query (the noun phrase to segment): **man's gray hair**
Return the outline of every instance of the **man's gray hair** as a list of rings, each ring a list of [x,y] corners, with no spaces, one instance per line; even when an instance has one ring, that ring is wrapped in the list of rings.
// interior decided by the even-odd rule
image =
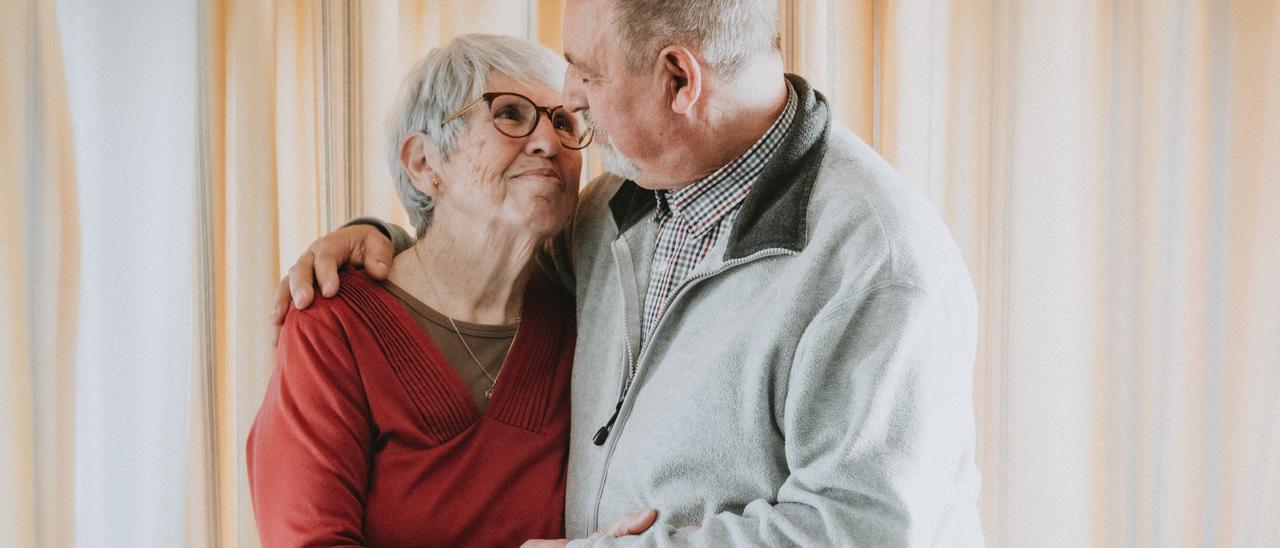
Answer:
[[[728,78],[735,76],[749,58],[762,53],[777,50],[780,42],[779,23],[776,0],[614,0],[613,24],[621,39],[621,45],[629,67],[635,73],[650,67],[657,52],[669,45],[684,45],[697,50],[716,72]]]
[[[456,138],[466,130],[466,117],[461,117],[442,127],[441,121],[484,93],[489,76],[500,75],[525,82],[546,85],[558,91],[562,88],[566,63],[560,56],[546,47],[515,37],[481,34],[464,34],[456,37],[443,47],[433,49],[410,70],[403,83],[389,122],[388,162],[395,182],[395,187],[419,239],[423,237],[431,220],[434,204],[431,198],[418,190],[400,162],[400,142],[414,132],[423,132],[446,160],[454,150]]]

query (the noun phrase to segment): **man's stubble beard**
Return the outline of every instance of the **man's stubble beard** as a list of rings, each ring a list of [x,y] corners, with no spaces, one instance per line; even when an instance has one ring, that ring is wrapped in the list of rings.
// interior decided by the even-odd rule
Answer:
[[[612,145],[607,134],[590,115],[589,109],[586,113],[586,120],[588,124],[594,131],[593,144],[600,151],[605,169],[609,172],[621,177],[634,181],[641,178],[642,172],[634,162],[616,150]]]
[[[606,142],[601,144],[601,151],[603,163],[606,170],[623,178],[635,181],[641,178],[641,171],[635,163],[621,154],[607,142]]]

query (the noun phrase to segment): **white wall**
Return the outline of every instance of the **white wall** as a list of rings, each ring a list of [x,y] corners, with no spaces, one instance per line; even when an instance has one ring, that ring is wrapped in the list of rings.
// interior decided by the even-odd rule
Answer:
[[[57,0],[67,73],[81,211],[81,309],[77,371],[76,436],[77,540],[81,546],[181,546],[183,539],[184,494],[192,284],[193,190],[196,184],[197,56],[198,16],[196,0]]]

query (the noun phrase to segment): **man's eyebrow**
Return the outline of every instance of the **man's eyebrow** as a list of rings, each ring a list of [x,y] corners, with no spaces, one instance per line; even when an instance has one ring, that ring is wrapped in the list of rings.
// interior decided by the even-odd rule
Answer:
[[[581,71],[590,74],[598,74],[599,71],[593,66],[587,63],[585,63],[580,59],[576,59],[567,52],[563,54],[565,59],[568,64]]]

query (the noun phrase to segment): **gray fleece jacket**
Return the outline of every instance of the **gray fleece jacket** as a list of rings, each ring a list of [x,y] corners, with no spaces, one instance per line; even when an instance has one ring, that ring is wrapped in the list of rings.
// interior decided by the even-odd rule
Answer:
[[[642,536],[574,541],[571,546],[981,546],[972,391],[978,309],[970,277],[949,232],[924,195],[851,132],[832,123],[828,102],[798,77],[788,76],[799,97],[798,113],[784,144],[752,188],[730,232],[677,290],[641,352],[642,307],[657,235],[654,194],[608,174],[594,181],[582,197],[577,215],[552,261],[577,296],[578,334],[572,389],[572,429],[566,508],[566,531],[570,538],[585,536],[625,513],[656,507],[659,522]],[[635,368],[631,387],[620,400],[630,369]],[[607,436],[598,434],[617,410]]]

